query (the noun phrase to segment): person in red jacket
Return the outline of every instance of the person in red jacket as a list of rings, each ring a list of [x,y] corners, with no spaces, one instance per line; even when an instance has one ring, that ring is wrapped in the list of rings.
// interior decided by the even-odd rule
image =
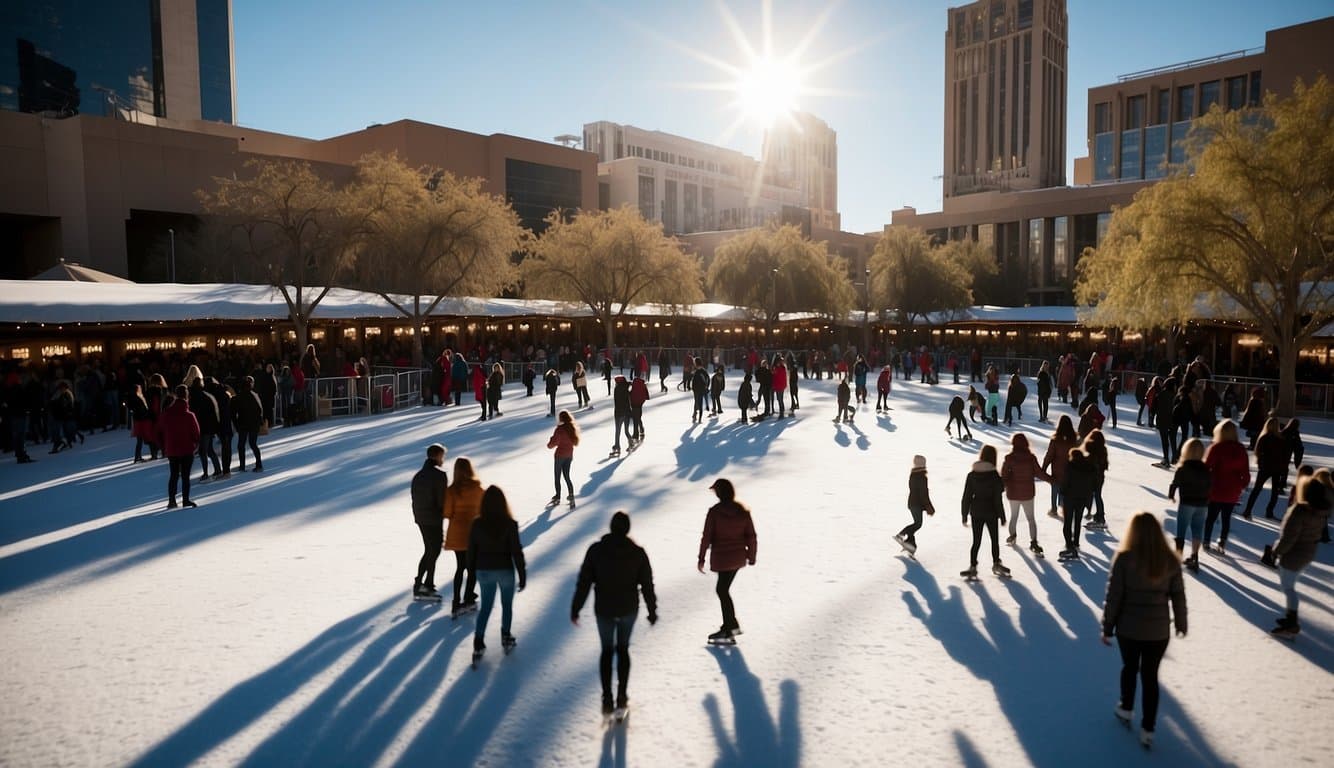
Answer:
[[[198,506],[190,498],[190,474],[192,463],[200,438],[199,422],[189,408],[189,390],[183,385],[178,385],[174,390],[175,397],[163,411],[158,421],[159,442],[162,446],[170,466],[168,509],[177,508],[176,493],[179,478],[182,492],[182,506],[189,508]]]
[[[478,420],[483,421],[487,420],[488,406],[488,402],[486,397],[487,377],[480,364],[472,365],[471,380],[472,386],[475,398],[481,406],[482,413]]]
[[[1215,552],[1223,555],[1229,533],[1232,514],[1237,503],[1251,480],[1248,451],[1238,440],[1238,429],[1236,423],[1229,419],[1224,419],[1217,424],[1214,430],[1213,442],[1206,451],[1204,461],[1210,472],[1211,484],[1208,500],[1208,509],[1204,532],[1204,546],[1209,547],[1215,522],[1222,516],[1221,534]]]
[[[782,354],[774,356],[772,367],[772,387],[778,407],[780,419],[785,417],[785,407],[789,373]]]
[[[644,436],[643,415],[644,403],[650,399],[649,391],[646,383],[647,369],[636,371],[630,390],[630,399],[634,436],[634,443],[642,442]]]
[[[699,548],[697,569],[704,574],[705,556],[709,554],[710,569],[717,574],[716,592],[721,604],[723,623],[719,630],[708,637],[711,644],[735,644],[735,635],[741,634],[729,588],[739,570],[747,564],[754,566],[756,562],[757,539],[750,511],[736,500],[734,488],[730,481],[719,478],[710,487],[720,501],[708,510]]]
[[[892,388],[893,371],[891,366],[885,365],[878,376],[877,383],[878,397],[876,411],[878,412],[890,410],[888,403],[888,398],[891,392]]]
[[[1012,450],[1004,459],[1001,470],[1001,474],[1010,509],[1009,534],[1005,543],[1013,545],[1017,538],[1018,515],[1022,511],[1026,518],[1030,535],[1030,551],[1039,556],[1043,551],[1037,540],[1035,513],[1036,479],[1040,479],[1049,483],[1053,480],[1040,466],[1036,457],[1031,451],[1026,435],[1022,432],[1012,435]]]
[[[580,440],[579,430],[571,414],[566,410],[561,410],[558,416],[558,423],[547,445],[548,449],[554,449],[554,481],[555,493],[550,501],[551,506],[560,502],[561,480],[563,475],[568,492],[567,502],[573,507],[575,500],[570,471],[574,450]]]

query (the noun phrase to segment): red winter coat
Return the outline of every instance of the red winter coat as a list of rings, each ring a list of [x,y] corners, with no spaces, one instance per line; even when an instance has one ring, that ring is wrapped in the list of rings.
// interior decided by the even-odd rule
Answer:
[[[480,403],[485,401],[486,377],[480,365],[473,367],[472,376],[472,386],[476,400]]]
[[[711,570],[715,572],[738,570],[747,564],[754,565],[756,560],[757,540],[751,516],[748,510],[734,502],[719,502],[708,510],[699,549],[698,562],[702,567],[707,552],[711,549],[709,560]]]
[[[788,385],[788,375],[785,366],[778,366],[773,369],[772,378],[772,386],[775,392],[785,392]]]
[[[892,371],[887,368],[881,370],[877,380],[877,388],[879,393],[890,393],[892,385]]]
[[[169,457],[184,457],[193,455],[197,451],[200,435],[200,428],[194,413],[189,410],[187,400],[178,398],[172,402],[170,406],[164,410],[157,422],[160,442],[163,447],[165,455]]]
[[[640,406],[649,399],[649,391],[644,378],[637,378],[631,383],[630,392],[630,401],[633,406]]]
[[[1035,456],[1031,451],[1018,452],[1014,451],[1006,456],[1002,465],[1001,473],[1006,495],[1011,501],[1023,501],[1035,499],[1036,493],[1035,481],[1039,478],[1050,483],[1052,478],[1041,469]]]
[[[1223,441],[1211,445],[1206,451],[1204,461],[1210,472],[1211,482],[1209,501],[1230,504],[1236,504],[1251,481],[1249,457],[1245,446],[1236,441]]]

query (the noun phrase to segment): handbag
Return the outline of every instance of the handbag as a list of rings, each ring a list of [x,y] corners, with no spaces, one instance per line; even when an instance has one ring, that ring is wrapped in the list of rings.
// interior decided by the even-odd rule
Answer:
[[[268,435],[270,431],[269,421],[266,419],[262,421],[258,434],[262,436]]]

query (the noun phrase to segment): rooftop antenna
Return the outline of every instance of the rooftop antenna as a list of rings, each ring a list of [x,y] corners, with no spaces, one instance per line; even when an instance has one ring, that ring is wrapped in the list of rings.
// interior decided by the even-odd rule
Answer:
[[[553,141],[568,148],[574,148],[578,147],[582,140],[580,136],[571,134],[564,134],[554,137]]]

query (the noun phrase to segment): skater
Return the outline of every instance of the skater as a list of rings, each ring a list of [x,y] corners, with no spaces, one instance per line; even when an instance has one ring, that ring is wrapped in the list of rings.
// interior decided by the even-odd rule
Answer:
[[[1017,373],[1011,375],[1007,390],[1005,408],[1005,425],[1012,426],[1011,412],[1013,408],[1015,419],[1022,420],[1022,404],[1026,398],[1028,393],[1027,387],[1022,381]]]
[[[1070,448],[1060,493],[1062,506],[1065,549],[1059,554],[1062,560],[1078,559],[1080,543],[1080,523],[1085,510],[1092,502],[1096,482],[1097,470],[1092,461],[1080,447]]]
[[[1105,420],[1103,415],[1095,402],[1089,402],[1082,407],[1080,413],[1080,419],[1077,430],[1079,436],[1082,440],[1095,429],[1100,429]]]
[[[487,392],[488,378],[483,369],[482,365],[479,363],[471,366],[471,384],[475,401],[481,406],[481,415],[478,421],[486,421],[488,416],[488,407]]]
[[[460,457],[454,462],[454,480],[444,492],[443,518],[448,521],[444,536],[444,546],[447,551],[453,552],[455,559],[451,608],[451,615],[456,616],[475,608],[477,600],[477,573],[468,567],[467,552],[473,524],[480,514],[483,490],[470,458]]]
[[[468,387],[470,379],[469,367],[462,353],[455,352],[451,366],[450,379],[454,406],[460,406],[463,394]]]
[[[837,389],[837,396],[838,412],[833,423],[840,423],[846,421],[846,423],[852,423],[855,410],[850,404],[851,396],[851,390],[848,383],[846,375],[841,375]]]
[[[150,409],[139,384],[135,384],[132,395],[127,398],[127,405],[130,411],[132,425],[131,434],[136,440],[133,463],[139,463],[145,461],[142,455],[143,443],[149,444],[151,454],[156,457],[157,450],[155,446],[156,436],[155,414]],[[22,446],[22,432],[26,432],[26,419],[20,418],[24,425],[24,430],[15,434],[15,444],[18,457],[22,458],[26,454]],[[11,408],[21,408],[17,401],[11,401]],[[15,415],[11,409],[10,416],[11,420]]]
[[[1050,475],[1050,502],[1048,516],[1055,518],[1059,517],[1057,510],[1061,502],[1061,488],[1064,478],[1070,450],[1078,446],[1078,438],[1073,426],[1073,422],[1068,415],[1062,414],[1058,420],[1056,429],[1052,435],[1040,467]]]
[[[1273,634],[1289,638],[1295,637],[1300,631],[1298,612],[1299,604],[1296,588],[1297,581],[1303,570],[1313,561],[1318,544],[1325,531],[1331,508],[1330,487],[1313,475],[1299,478],[1296,484],[1296,503],[1284,516],[1277,542],[1266,552],[1278,563],[1280,582],[1285,595],[1286,614],[1278,620]]]
[[[561,477],[564,477],[568,493],[567,501],[573,506],[575,497],[570,472],[574,450],[580,439],[579,431],[571,414],[566,410],[562,410],[558,417],[558,423],[546,447],[554,450],[554,474],[555,492],[550,503],[554,505],[560,503]]]
[[[766,359],[761,359],[755,374],[755,379],[758,391],[756,409],[763,405],[763,412],[756,416],[757,421],[771,416],[773,407],[773,373]]]
[[[1180,562],[1166,542],[1162,528],[1153,513],[1141,510],[1132,516],[1119,549],[1112,559],[1102,620],[1102,643],[1109,646],[1116,636],[1123,663],[1120,675],[1120,698],[1115,710],[1116,717],[1128,727],[1132,721],[1137,677],[1142,684],[1142,711],[1140,741],[1145,748],[1152,747],[1159,699],[1158,668],[1167,648],[1174,623],[1178,639],[1187,635],[1187,608]]]
[[[559,375],[554,368],[549,368],[546,372],[544,376],[545,391],[548,396],[550,405],[547,417],[554,417],[556,413],[556,397],[559,389],[560,379]]]
[[[996,469],[997,461],[997,452],[994,446],[984,445],[979,452],[978,457],[967,476],[961,500],[962,524],[967,528],[971,515],[973,532],[969,568],[960,573],[968,579],[977,578],[977,558],[984,530],[991,535],[992,572],[999,576],[1008,576],[1010,572],[1001,562],[999,548],[998,525],[1006,522],[1002,499],[1003,481]]]
[[[576,360],[572,375],[572,385],[576,393],[579,408],[592,408],[591,403],[591,398],[588,393],[587,386],[587,376],[582,362]]]
[[[1048,424],[1048,412],[1049,402],[1052,392],[1053,384],[1048,361],[1043,360],[1036,378],[1039,413],[1039,422]]]
[[[725,383],[724,366],[721,364],[715,364],[713,373],[710,379],[710,415],[722,415],[721,397],[725,389]]]
[[[502,613],[501,622],[502,646],[507,653],[517,644],[512,633],[512,602],[516,587],[516,570],[517,574],[517,591],[522,592],[526,585],[526,565],[518,530],[518,526],[512,515],[504,493],[498,486],[491,485],[483,492],[480,513],[470,532],[467,560],[469,569],[475,572],[481,595],[473,644],[473,662],[478,662],[485,648],[484,638],[486,628],[494,603],[497,589],[500,593]]]
[[[1284,492],[1291,463],[1295,453],[1296,461],[1300,465],[1304,450],[1298,430],[1298,419],[1293,419],[1280,431],[1278,418],[1270,417],[1266,422],[1256,442],[1257,478],[1248,496],[1243,518],[1249,521],[1257,497],[1266,480],[1271,482],[1271,492],[1266,509],[1265,518],[1274,519],[1273,512],[1279,498]]]
[[[219,457],[214,447],[213,440],[219,429],[219,413],[217,401],[204,388],[203,378],[197,367],[191,366],[190,371],[198,375],[189,386],[188,395],[190,409],[198,421],[200,430],[198,442],[198,456],[201,462],[202,472],[200,482],[207,481],[212,477],[220,477],[222,468]],[[214,473],[209,475],[209,462],[211,458]]]
[[[624,711],[628,705],[627,687],[631,664],[628,648],[631,635],[638,613],[639,597],[642,590],[649,625],[657,623],[657,602],[653,584],[651,564],[645,550],[629,538],[630,518],[624,511],[618,511],[611,517],[610,532],[588,548],[580,569],[571,608],[571,622],[578,627],[579,614],[591,589],[595,589],[594,609],[601,645],[599,669],[602,692],[602,713],[608,716],[618,709]],[[613,701],[611,686],[613,654],[617,663],[617,693]]]
[[[1214,523],[1222,516],[1221,534],[1215,552],[1220,555],[1225,553],[1226,543],[1229,535],[1232,514],[1236,505],[1251,479],[1248,454],[1238,439],[1237,424],[1228,418],[1219,422],[1214,431],[1213,442],[1206,451],[1204,461],[1210,470],[1211,480],[1208,511],[1204,529],[1204,542],[1206,547],[1211,546]]]
[[[1150,422],[1149,426],[1152,427],[1152,405],[1148,398],[1149,384],[1146,377],[1141,376],[1136,378],[1136,383],[1134,393],[1138,407],[1136,424],[1143,427],[1143,419],[1147,405],[1150,413]]]
[[[985,383],[984,387],[987,393],[986,406],[983,416],[984,421],[994,426],[999,425],[999,411],[1002,406],[1002,401],[999,392],[999,373],[993,364],[987,368]]]
[[[1095,471],[1093,497],[1090,501],[1089,509],[1092,513],[1092,520],[1087,527],[1096,530],[1107,531],[1107,525],[1105,519],[1105,506],[1102,493],[1109,464],[1109,458],[1104,433],[1099,429],[1093,429],[1082,442],[1082,450],[1089,458]]]
[[[535,364],[529,363],[524,369],[522,376],[522,382],[526,391],[526,397],[532,397],[534,392],[534,386],[536,378],[536,373]]]
[[[710,570],[717,573],[716,591],[722,611],[722,626],[707,638],[712,643],[735,643],[735,635],[741,634],[730,592],[730,588],[739,570],[746,565],[754,566],[756,562],[757,538],[750,511],[735,499],[735,491],[730,481],[719,478],[710,487],[720,501],[708,510],[699,548],[697,567],[700,573],[704,573],[705,557],[709,553]]]
[[[1172,413],[1173,409],[1172,405],[1175,397],[1176,380],[1170,377],[1163,381],[1155,396],[1151,388],[1148,396],[1153,402],[1151,410],[1150,424],[1156,428],[1159,434],[1163,458],[1156,466],[1166,469],[1175,464],[1179,457],[1179,447],[1174,438],[1175,430]]]
[[[190,472],[201,435],[198,420],[189,407],[189,390],[182,384],[173,389],[174,397],[163,410],[157,422],[158,434],[157,444],[161,445],[170,465],[170,472],[168,485],[169,499],[168,509],[177,508],[176,493],[179,478],[182,495],[182,506],[188,508],[198,506],[190,498]]]
[[[1176,393],[1173,399],[1172,412],[1172,421],[1179,433],[1179,437],[1174,436],[1174,456],[1179,455],[1180,447],[1190,435],[1192,425],[1195,421],[1195,409],[1191,394],[1194,387],[1183,383]]]
[[[878,398],[876,408],[877,412],[886,411],[890,409],[888,405],[888,399],[892,389],[893,371],[890,365],[885,365],[878,376],[877,383]],[[947,433],[950,427],[947,427]]]
[[[976,423],[978,414],[982,414],[983,424],[987,423],[986,418],[986,412],[985,397],[970,384],[967,398],[970,422]]]
[[[494,418],[503,414],[499,411],[499,403],[502,397],[505,375],[502,364],[497,362],[492,365],[491,372],[487,380],[486,399],[489,418]]]
[[[737,404],[741,414],[740,419],[740,423],[744,424],[748,423],[747,411],[755,407],[752,391],[752,373],[748,370],[744,373],[742,382],[738,390],[737,397]]]
[[[609,354],[603,353],[601,361],[601,374],[606,386],[607,396],[613,395],[613,366]]]
[[[1114,375],[1109,375],[1106,388],[1103,394],[1104,403],[1107,407],[1108,411],[1108,416],[1111,422],[1111,428],[1117,428],[1117,398],[1121,391],[1120,378]]]
[[[628,446],[633,448],[635,440],[631,410],[631,397],[630,386],[624,376],[618,374],[614,380],[613,410],[614,420],[614,444],[611,452],[611,456],[619,456],[621,452],[621,432],[625,432]]]
[[[646,372],[636,370],[630,391],[630,401],[634,432],[634,441],[637,445],[644,439],[643,412],[644,404],[650,399],[649,392],[645,379]]]
[[[660,385],[660,392],[665,393],[669,391],[665,382],[669,378],[671,369],[670,362],[670,357],[666,349],[660,349],[658,357],[658,362]]]
[[[263,428],[263,407],[260,397],[254,390],[254,379],[247,375],[241,382],[241,390],[233,400],[233,416],[236,428],[238,472],[245,472],[246,447],[249,446],[254,459],[253,472],[263,472],[262,459],[258,445],[258,436]]]
[[[863,356],[857,355],[853,368],[853,372],[855,383],[855,399],[857,404],[866,404],[868,394],[867,381],[869,373],[869,368]]]
[[[798,369],[796,359],[793,354],[789,351],[787,355],[788,383],[788,390],[790,397],[790,406],[789,410],[795,418],[794,412],[799,408],[799,400],[798,393],[800,377],[797,374]]]
[[[973,438],[970,427],[964,417],[964,411],[965,405],[962,397],[954,396],[949,404],[949,415],[945,432],[953,438],[952,428],[957,424],[956,430],[959,439],[964,439],[965,431],[970,442]]]
[[[909,495],[907,503],[913,522],[901,530],[894,538],[902,547],[908,551],[910,556],[914,556],[917,549],[915,534],[921,528],[923,520],[922,516],[923,510],[929,515],[935,515],[935,508],[930,500],[925,456],[915,455],[913,459],[913,466],[909,476]]]
[[[1258,435],[1264,424],[1268,409],[1266,403],[1265,390],[1261,387],[1254,387],[1252,391],[1241,417],[1239,426],[1245,431],[1248,441],[1248,450],[1254,450]]]
[[[1191,438],[1182,446],[1181,457],[1168,492],[1168,501],[1173,501],[1178,490],[1181,494],[1175,525],[1175,545],[1178,556],[1183,554],[1186,532],[1190,532],[1192,543],[1192,554],[1184,561],[1184,565],[1193,572],[1198,570],[1198,554],[1200,549],[1203,528],[1208,509],[1208,500],[1211,483],[1210,472],[1203,460],[1205,453],[1203,442],[1196,438]]]
[[[1004,459],[1001,470],[1006,496],[1010,503],[1009,534],[1005,543],[1013,545],[1017,538],[1017,529],[1019,514],[1021,509],[1027,520],[1030,536],[1030,551],[1039,556],[1043,551],[1037,540],[1037,532],[1034,512],[1037,478],[1049,483],[1053,480],[1039,465],[1035,455],[1031,452],[1028,439],[1023,432],[1013,434],[1011,441],[1012,450]]]
[[[774,397],[778,410],[779,419],[785,417],[786,393],[790,376],[782,355],[775,355],[772,366],[772,385],[774,393]]]
[[[434,577],[436,564],[441,548],[444,532],[441,514],[445,508],[448,479],[442,468],[446,452],[444,445],[435,442],[427,448],[426,459],[419,471],[413,476],[410,489],[413,515],[421,535],[424,549],[418,564],[413,586],[413,598],[439,601],[440,597],[435,588]]]
[[[693,368],[689,376],[690,388],[693,398],[692,423],[702,422],[705,400],[709,393],[710,380],[701,358],[696,357],[693,362]]]

